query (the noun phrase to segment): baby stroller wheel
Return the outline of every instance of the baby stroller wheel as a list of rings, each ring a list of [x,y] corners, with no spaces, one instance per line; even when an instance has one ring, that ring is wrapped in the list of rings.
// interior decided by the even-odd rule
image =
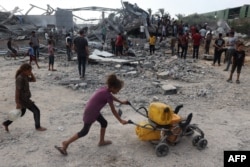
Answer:
[[[207,145],[207,143],[208,143],[206,139],[203,138],[199,140],[197,144],[197,148],[200,150],[204,149]]]
[[[26,53],[21,53],[17,56],[21,59],[24,59],[26,55]]]
[[[8,51],[4,56],[5,61],[6,60],[10,60],[12,57],[11,53]]]
[[[155,150],[156,154],[158,157],[162,157],[167,155],[169,151],[169,148],[167,144],[165,143],[160,143],[156,146]]]
[[[192,141],[192,143],[194,146],[198,146],[197,145],[200,139],[202,139],[202,136],[198,135],[194,136],[194,137]]]

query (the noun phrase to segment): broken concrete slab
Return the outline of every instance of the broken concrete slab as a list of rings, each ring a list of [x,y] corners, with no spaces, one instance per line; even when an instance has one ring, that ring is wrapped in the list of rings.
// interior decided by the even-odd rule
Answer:
[[[161,87],[163,91],[162,93],[165,95],[170,95],[178,93],[177,92],[177,88],[174,86],[170,84],[164,85],[166,84],[162,85]]]
[[[113,63],[111,62],[115,63],[126,64],[128,63],[129,64],[138,64],[140,63],[140,59],[136,60],[138,59],[128,59],[112,58],[103,57],[93,54],[92,53],[89,57],[90,60],[97,62],[108,63]]]
[[[68,80],[62,80],[58,83],[61,85],[67,85],[74,84],[78,84],[82,82],[82,80],[78,78],[72,78]]]
[[[169,76],[169,71],[163,71],[165,72],[161,72],[157,74],[157,78],[166,80]]]
[[[206,60],[213,60],[214,58],[214,56],[212,55],[207,54],[203,54],[203,58]]]
[[[100,56],[103,57],[111,57],[115,55],[106,51],[103,51],[96,49],[91,53],[94,55]]]

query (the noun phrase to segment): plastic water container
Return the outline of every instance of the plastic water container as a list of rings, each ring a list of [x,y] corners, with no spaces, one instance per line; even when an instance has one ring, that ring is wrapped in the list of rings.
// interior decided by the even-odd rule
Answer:
[[[21,110],[19,109],[14,109],[10,111],[9,110],[8,116],[8,120],[13,121],[14,121],[20,117],[21,117]]]
[[[151,103],[149,107],[149,111],[148,113],[149,119],[160,125],[167,125],[171,123],[173,115],[174,114],[173,111],[172,107],[170,107],[170,106],[163,103],[158,102],[154,102],[152,103]]]

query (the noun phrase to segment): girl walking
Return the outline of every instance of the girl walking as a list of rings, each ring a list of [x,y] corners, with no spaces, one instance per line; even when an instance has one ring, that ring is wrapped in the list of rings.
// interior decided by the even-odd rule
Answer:
[[[101,113],[100,112],[103,107],[108,103],[110,107],[111,111],[118,121],[122,124],[127,124],[126,120],[121,119],[115,108],[113,103],[114,101],[118,102],[122,104],[128,104],[128,101],[121,101],[114,96],[113,95],[113,94],[117,94],[121,89],[123,86],[123,81],[117,78],[116,75],[112,74],[108,76],[108,77],[106,84],[108,85],[100,88],[95,92],[87,103],[83,114],[83,128],[77,133],[67,140],[63,141],[61,147],[57,146],[54,147],[62,154],[67,156],[67,149],[70,144],[78,139],[87,135],[89,131],[92,124],[96,121],[97,121],[101,124],[100,139],[98,145],[98,146],[102,146],[111,144],[112,142],[109,140],[105,140],[105,134],[108,123]]]
[[[24,64],[20,66],[20,67],[17,71],[15,76],[16,80],[16,89],[15,93],[16,109],[21,109],[21,117],[25,114],[26,110],[27,109],[28,109],[32,112],[33,112],[35,122],[35,126],[36,130],[40,131],[44,131],[47,129],[45,128],[40,126],[40,110],[30,98],[31,98],[31,93],[29,87],[29,82],[36,82],[36,79],[32,72],[32,68],[30,64]],[[3,125],[6,131],[9,132],[8,126],[14,121],[6,120],[8,121],[3,122]]]

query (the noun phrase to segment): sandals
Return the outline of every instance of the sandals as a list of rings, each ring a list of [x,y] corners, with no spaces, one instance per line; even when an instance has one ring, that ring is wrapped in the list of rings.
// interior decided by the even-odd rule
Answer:
[[[54,147],[63,155],[66,156],[68,155],[67,151],[65,150],[61,147],[55,145]]]
[[[232,83],[232,79],[228,79],[227,82]],[[235,81],[237,82],[235,83],[240,84],[240,81],[238,80]]]

